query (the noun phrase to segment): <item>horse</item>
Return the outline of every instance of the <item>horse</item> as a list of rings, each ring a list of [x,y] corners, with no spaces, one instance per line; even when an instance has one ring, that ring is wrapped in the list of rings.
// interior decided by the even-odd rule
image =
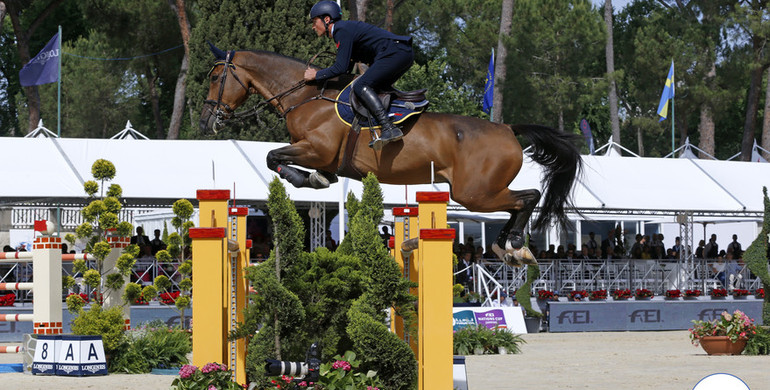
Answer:
[[[388,144],[380,150],[369,149],[367,137],[360,137],[337,117],[335,109],[336,96],[353,80],[354,75],[345,75],[322,82],[304,82],[303,73],[309,63],[273,52],[244,50],[224,51],[210,44],[215,61],[208,75],[210,85],[200,118],[202,132],[218,129],[244,112],[235,111],[252,94],[260,94],[264,99],[261,104],[273,106],[284,118],[291,138],[290,145],[270,151],[265,159],[268,167],[296,187],[326,188],[340,176],[358,180],[371,171],[381,183],[404,185],[431,183],[431,162],[436,181],[449,183],[451,198],[471,212],[507,211],[511,216],[492,246],[495,253],[511,265],[536,264],[536,260],[525,244],[524,230],[536,206],[544,197],[534,228],[542,227],[550,223],[569,224],[565,210],[571,206],[571,188],[581,169],[582,161],[573,136],[542,125],[510,125],[490,122],[483,119],[443,113],[424,112],[402,123],[403,141]],[[543,166],[542,193],[537,189],[512,190],[507,187],[522,169],[523,151],[516,134],[525,136],[532,144],[530,159]]]

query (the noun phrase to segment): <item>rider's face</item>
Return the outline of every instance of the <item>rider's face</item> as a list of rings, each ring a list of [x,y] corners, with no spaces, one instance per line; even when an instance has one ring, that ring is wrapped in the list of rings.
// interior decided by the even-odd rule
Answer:
[[[325,33],[326,29],[323,20],[319,17],[317,17],[312,19],[312,29],[316,32],[317,36],[321,36]]]

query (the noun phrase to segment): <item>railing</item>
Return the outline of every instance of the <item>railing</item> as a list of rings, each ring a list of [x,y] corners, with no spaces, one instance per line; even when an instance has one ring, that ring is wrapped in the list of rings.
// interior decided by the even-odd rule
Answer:
[[[152,284],[157,276],[164,275],[168,277],[172,284],[171,291],[179,291],[178,283],[182,280],[175,263],[162,263],[153,258],[145,257],[137,260],[131,275],[131,281],[144,286]],[[33,273],[32,263],[28,261],[3,261],[0,265],[0,283],[31,282]],[[62,293],[63,301],[69,293],[79,293],[88,294],[89,300],[93,298],[93,290],[84,284],[79,276],[73,273],[71,262],[64,262],[62,269],[62,276],[67,275],[75,277],[76,285]],[[16,303],[28,303],[33,301],[32,291],[22,290],[10,291],[16,295]],[[89,267],[94,268],[93,260],[87,260]]]
[[[36,220],[55,220],[56,208],[48,207],[13,207],[11,214],[11,224],[13,229],[22,229],[31,228]],[[73,230],[83,223],[83,219],[81,213],[81,208],[77,207],[62,207],[60,210],[60,219],[62,228],[68,230]],[[140,209],[124,208],[119,211],[118,218],[122,221],[126,221],[133,222],[134,215],[138,215],[152,211],[148,209]]]
[[[587,290],[648,289],[656,295],[663,295],[666,290],[697,289],[708,295],[715,288],[755,290],[762,287],[761,282],[748,268],[744,263],[736,261],[725,262],[723,283],[713,268],[717,260],[709,259],[696,259],[692,261],[661,259],[647,260],[625,259],[546,259],[538,261],[541,276],[532,283],[532,295],[539,290],[551,290],[562,295],[574,290]],[[517,268],[511,267],[496,259],[484,259],[474,270],[474,287],[479,294],[495,291],[498,287],[509,295],[522,286],[526,278],[526,267]]]

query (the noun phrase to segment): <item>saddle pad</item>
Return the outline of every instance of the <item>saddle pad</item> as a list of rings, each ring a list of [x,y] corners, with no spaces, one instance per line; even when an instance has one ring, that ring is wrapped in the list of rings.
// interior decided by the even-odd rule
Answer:
[[[388,112],[394,124],[399,124],[412,116],[420,114],[428,104],[427,100],[420,102],[413,103],[408,103],[401,100],[392,100]],[[334,104],[338,118],[347,125],[351,127],[355,114],[351,106],[339,102],[350,103],[351,83],[342,90],[337,97],[338,102]],[[361,129],[369,129],[373,127],[379,127],[376,121],[372,118],[371,123],[369,118],[360,118],[359,122]],[[404,106],[413,105],[416,109],[409,109]]]

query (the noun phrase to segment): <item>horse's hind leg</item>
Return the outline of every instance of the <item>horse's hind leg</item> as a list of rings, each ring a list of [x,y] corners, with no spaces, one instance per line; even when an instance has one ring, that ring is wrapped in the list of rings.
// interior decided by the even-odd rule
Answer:
[[[524,229],[533,211],[540,199],[541,195],[539,191],[532,189],[533,190],[515,191],[510,191],[510,195],[518,201],[519,209],[508,209],[507,211],[512,215],[504,226],[494,243],[492,249],[501,259],[514,266],[519,266],[523,264],[536,264],[534,256],[528,248],[524,246],[525,242]]]
[[[287,147],[269,151],[266,160],[268,168],[278,173],[281,178],[286,180],[294,186],[298,188],[307,187],[318,189],[327,188],[329,187],[330,182],[336,182],[336,176],[329,174],[333,177],[326,177],[323,172],[316,171],[311,173],[288,165],[294,162],[283,152]]]

